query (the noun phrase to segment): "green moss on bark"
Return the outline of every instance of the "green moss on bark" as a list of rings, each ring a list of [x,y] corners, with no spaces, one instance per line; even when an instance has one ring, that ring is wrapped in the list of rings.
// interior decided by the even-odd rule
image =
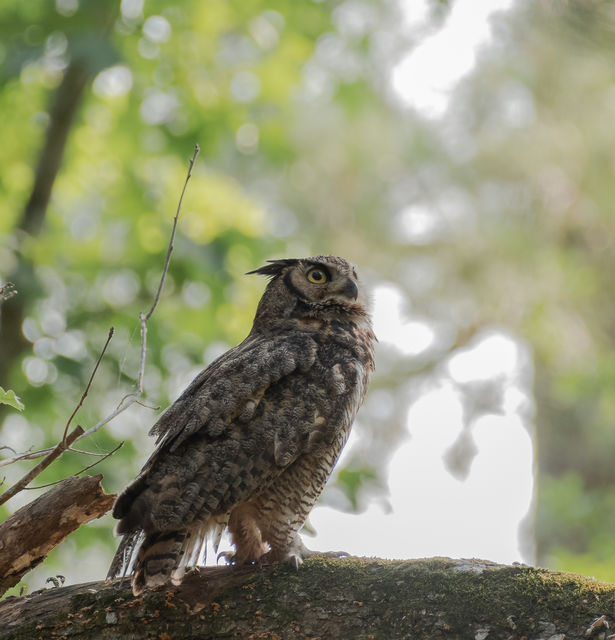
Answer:
[[[399,561],[354,558],[334,559],[318,557],[308,560],[297,572],[285,566],[258,568],[214,568],[192,573],[178,589],[157,589],[134,599],[126,584],[95,583],[55,589],[19,599],[15,598],[0,603],[0,638],[100,638],[109,640],[119,638],[241,638],[252,639],[299,638],[415,639],[430,638],[520,639],[524,638],[573,638],[599,637],[615,619],[615,586],[579,576],[520,566],[503,566],[481,561],[438,559]]]

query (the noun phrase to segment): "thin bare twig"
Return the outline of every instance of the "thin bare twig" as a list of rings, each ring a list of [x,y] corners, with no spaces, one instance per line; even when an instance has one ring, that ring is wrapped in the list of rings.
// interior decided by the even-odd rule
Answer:
[[[155,298],[151,308],[145,316],[145,321],[149,320],[156,308],[159,301],[166,277],[170,261],[177,226],[182,204],[187,185],[192,173],[193,166],[200,151],[199,145],[195,143],[195,148],[193,154],[189,162],[189,166],[183,187],[180,196],[174,220],[163,271]]]
[[[140,313],[139,318],[141,326],[141,357],[138,376],[137,391],[133,401],[137,401],[140,396],[143,392],[147,337],[147,322],[153,314],[158,304],[166,278],[174,245],[175,236],[184,196],[189,180],[192,174],[192,170],[197,157],[200,151],[199,145],[195,144],[193,155],[189,161],[189,165],[184,184],[181,191],[169,241],[164,267],[154,301],[150,309],[146,314]]]
[[[74,417],[83,404],[85,399],[86,398],[101,361],[114,334],[114,327],[111,327],[108,334],[106,341],[100,353],[85,389],[77,405],[68,420],[63,433],[62,441],[64,441],[68,432],[69,427]]]
[[[109,452],[105,454],[89,454],[92,455],[103,455],[100,459],[93,463],[85,467],[72,475],[78,476],[97,465],[112,455],[120,449],[124,445],[124,441],[121,441],[115,448]],[[52,482],[41,485],[30,487],[24,487],[24,490],[31,490],[44,488],[56,485],[64,481],[64,477],[62,479]],[[79,452],[82,453],[90,453],[88,452]]]
[[[136,400],[135,403],[144,408],[149,409],[153,411],[158,411],[160,408],[160,406],[153,406],[139,400]]]
[[[95,457],[104,457],[108,455],[107,453],[101,452],[92,452],[90,451],[77,449],[73,447],[68,447],[67,451],[74,453],[92,456]]]
[[[23,489],[56,459],[75,441],[85,432],[79,424],[75,429],[68,434],[44,459],[26,474],[10,488],[0,495],[0,505],[3,504]]]
[[[95,365],[84,392],[69,419],[64,430],[61,443],[65,445],[63,449],[58,450],[58,446],[34,452],[31,451],[0,461],[0,466],[6,466],[15,462],[47,456],[52,456],[51,461],[55,460],[62,453],[71,447],[67,444],[67,434],[71,423],[76,414],[83,404],[90,388],[101,361],[106,351],[115,329],[111,326],[108,336]],[[5,494],[0,495],[0,505],[2,499]],[[39,465],[31,471],[39,470]],[[82,434],[84,430],[80,427]],[[12,495],[5,499],[8,500]],[[29,479],[33,479],[34,476]]]
[[[34,451],[28,451],[17,455],[11,458],[6,458],[0,461],[0,467],[7,466],[15,463],[21,461],[35,459],[43,457],[53,451],[54,447],[51,447],[46,449]]]
[[[73,475],[79,475],[99,464],[107,458],[111,456],[121,448],[123,447],[125,441],[121,441],[116,447],[98,460],[87,466],[82,469]]]

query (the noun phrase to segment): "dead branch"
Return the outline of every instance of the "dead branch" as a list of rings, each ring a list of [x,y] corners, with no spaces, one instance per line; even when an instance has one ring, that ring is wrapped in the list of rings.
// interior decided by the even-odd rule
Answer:
[[[51,490],[20,509],[0,525],[0,595],[19,582],[22,576],[40,563],[54,547],[64,540],[68,535],[85,523],[102,516],[111,508],[116,496],[104,493],[100,484],[103,475],[78,477],[73,476],[65,479]]]

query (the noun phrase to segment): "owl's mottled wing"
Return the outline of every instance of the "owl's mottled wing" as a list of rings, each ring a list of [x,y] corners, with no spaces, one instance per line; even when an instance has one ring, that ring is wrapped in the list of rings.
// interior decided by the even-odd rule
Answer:
[[[159,448],[168,447],[173,451],[190,436],[199,431],[212,438],[220,436],[231,419],[237,418],[243,422],[249,419],[267,388],[294,371],[307,371],[314,363],[317,345],[310,335],[251,336],[220,357],[196,377],[174,404],[170,406],[151,429],[150,435],[156,435]]]
[[[337,409],[332,412],[329,393],[336,380],[328,380],[326,372],[318,361],[318,345],[310,334],[294,333],[271,336],[249,337],[242,343],[222,356],[196,378],[182,395],[162,416],[152,431],[159,438],[159,443],[140,475],[116,501],[113,516],[119,519],[118,532],[175,530],[194,521],[225,512],[238,502],[248,499],[256,491],[275,477],[303,451],[328,438],[323,431],[338,419],[328,420],[343,412],[343,402],[334,403]],[[311,380],[318,381],[311,389],[310,398],[306,402],[306,385]]]

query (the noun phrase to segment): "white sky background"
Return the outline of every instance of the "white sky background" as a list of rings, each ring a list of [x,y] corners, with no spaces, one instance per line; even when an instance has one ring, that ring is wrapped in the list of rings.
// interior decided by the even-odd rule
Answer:
[[[492,41],[491,18],[494,14],[511,8],[514,0],[455,0],[441,28],[423,39],[420,44],[393,68],[391,77],[393,88],[402,101],[425,117],[436,118],[443,116],[448,105],[451,92],[462,78],[472,71],[475,65],[478,51]],[[401,0],[409,32],[423,29],[428,19],[431,0]]]
[[[318,535],[306,540],[308,546],[316,550],[343,550],[355,555],[406,558],[432,556],[477,557],[505,563],[534,560],[521,554],[519,528],[531,509],[533,494],[533,469],[531,363],[523,344],[497,329],[480,336],[471,348],[450,358],[447,375],[410,405],[406,422],[409,438],[395,453],[389,467],[390,511],[374,501],[362,514],[348,514],[323,506],[317,507],[309,518]],[[513,0],[456,0],[444,22],[393,68],[391,78],[392,87],[403,104],[429,119],[445,118],[452,90],[475,66],[478,50],[493,41],[490,19],[495,12],[509,10]],[[504,387],[502,412],[482,416],[471,424],[471,436],[477,451],[465,481],[455,477],[446,469],[443,457],[464,427],[459,387],[465,383],[500,379]],[[419,319],[401,317],[402,294],[393,286],[383,285],[375,291],[374,325],[381,344],[395,345],[400,357],[412,357],[429,348],[434,338],[433,330]],[[403,5],[409,31],[426,28],[430,2],[426,0],[406,0]]]
[[[321,550],[343,550],[354,555],[406,558],[431,556],[476,557],[504,563],[533,560],[523,556],[520,548],[519,527],[531,508],[533,493],[533,445],[527,421],[532,412],[530,362],[523,345],[502,331],[485,330],[472,346],[451,356],[440,380],[411,404],[407,416],[408,439],[394,454],[389,470],[390,510],[373,502],[363,514],[348,514],[326,507],[317,507],[309,518],[318,535],[306,541],[310,548]],[[503,387],[501,413],[486,413],[471,423],[471,436],[477,451],[466,479],[460,480],[447,470],[443,458],[465,427],[460,391],[465,383],[500,380]],[[378,308],[380,293],[376,290],[375,328],[381,343],[400,346],[400,353],[417,353],[426,347],[422,332],[415,329],[420,323],[412,320],[404,322],[392,304]]]

